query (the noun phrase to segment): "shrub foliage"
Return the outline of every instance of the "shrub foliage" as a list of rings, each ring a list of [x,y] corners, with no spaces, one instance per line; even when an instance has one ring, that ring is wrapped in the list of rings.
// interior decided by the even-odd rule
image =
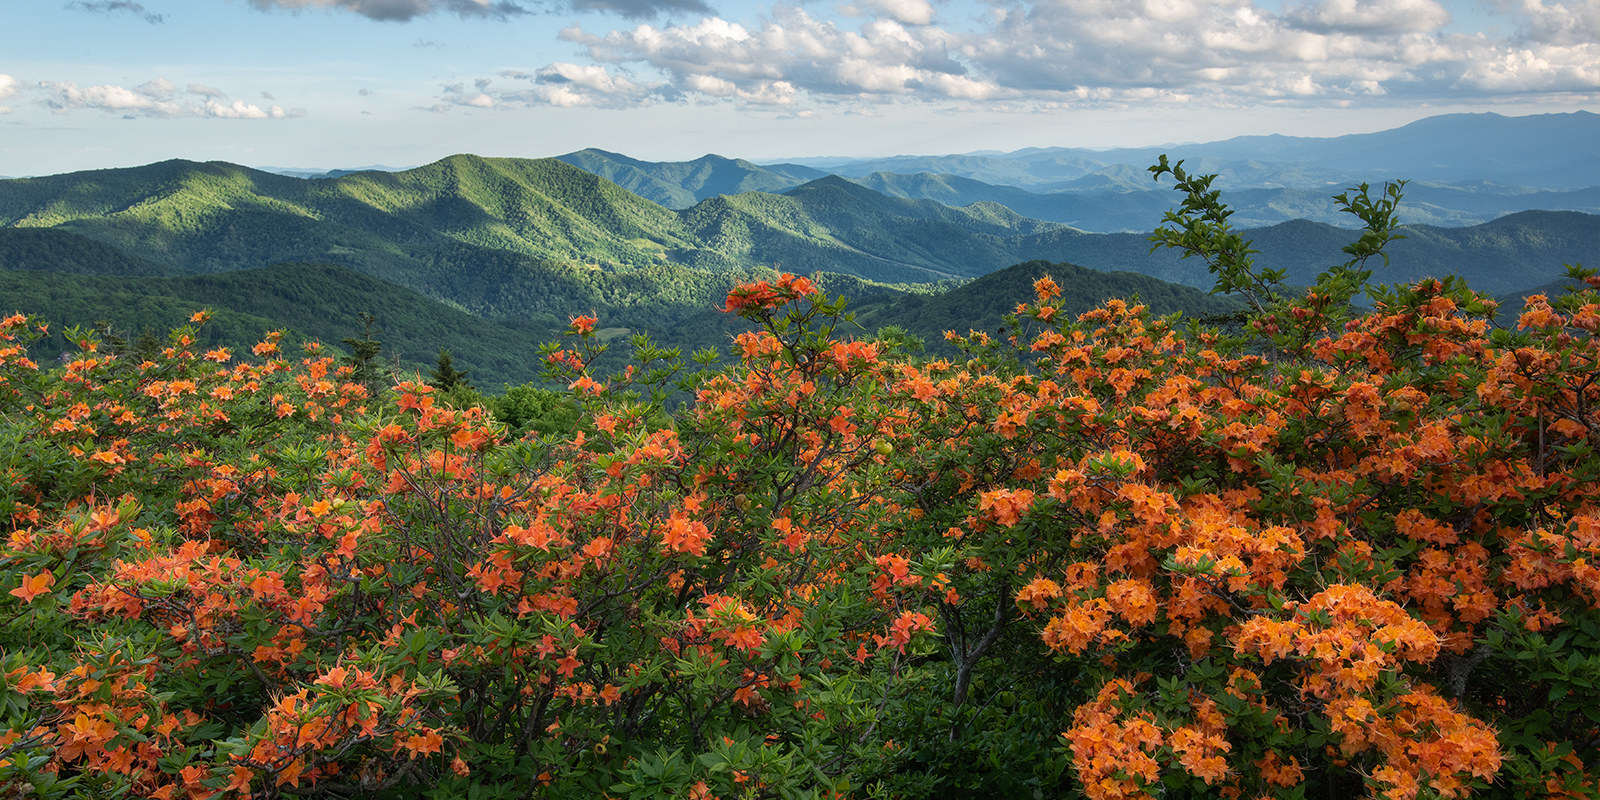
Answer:
[[[1270,300],[1245,341],[1119,300],[1070,318],[1050,277],[1040,279],[1001,334],[955,335],[962,357],[932,360],[842,334],[843,303],[788,275],[731,291],[725,309],[756,324],[733,341],[733,365],[700,369],[639,339],[636,365],[618,376],[592,374],[602,344],[594,317],[572,318],[569,341],[546,351],[582,413],[570,427],[515,435],[480,406],[457,407],[418,381],[373,394],[355,370],[313,345],[291,357],[271,334],[248,354],[196,346],[202,312],[141,363],[104,352],[95,332],[71,330],[77,353],[49,372],[25,357],[44,324],[19,314],[0,322],[0,510],[11,529],[0,555],[0,797],[839,797],[848,796],[1595,797],[1600,771],[1600,394],[1598,278],[1568,297],[1531,297],[1515,330],[1490,329],[1492,304],[1449,278],[1371,292],[1372,312],[1332,306],[1326,287]],[[669,415],[662,399],[681,389],[693,400]]]

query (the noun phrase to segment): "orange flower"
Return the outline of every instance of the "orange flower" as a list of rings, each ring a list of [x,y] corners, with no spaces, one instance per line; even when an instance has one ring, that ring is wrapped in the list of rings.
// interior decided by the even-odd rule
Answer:
[[[47,593],[55,581],[53,573],[47,570],[36,575],[23,578],[20,586],[10,590],[9,594],[20,598],[26,603],[32,603],[39,595]]]

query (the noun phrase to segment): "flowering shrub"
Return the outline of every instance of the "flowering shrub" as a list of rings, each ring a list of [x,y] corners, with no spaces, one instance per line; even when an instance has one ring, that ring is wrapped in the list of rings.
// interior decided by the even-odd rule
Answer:
[[[736,364],[695,374],[642,341],[640,368],[614,377],[593,374],[597,320],[580,316],[547,360],[585,410],[573,432],[513,439],[480,408],[450,408],[426,385],[405,381],[378,398],[317,348],[290,360],[270,334],[250,355],[196,349],[194,326],[175,331],[161,357],[135,365],[80,331],[73,360],[47,373],[25,355],[41,324],[18,315],[0,322],[0,434],[6,442],[0,653],[0,796],[190,798],[324,796],[781,797],[1023,791],[1105,798],[1177,796],[1595,797],[1600,771],[1600,471],[1595,291],[1530,299],[1516,330],[1490,330],[1483,300],[1448,280],[1376,292],[1377,309],[1329,330],[1329,315],[1290,315],[1289,348],[1253,352],[1123,300],[1067,320],[1054,281],[1041,280],[1005,335],[961,335],[966,361],[915,361],[836,334],[844,310],[802,277],[736,288],[725,306],[754,324],[733,342]],[[675,380],[693,400],[671,416],[656,401]]]

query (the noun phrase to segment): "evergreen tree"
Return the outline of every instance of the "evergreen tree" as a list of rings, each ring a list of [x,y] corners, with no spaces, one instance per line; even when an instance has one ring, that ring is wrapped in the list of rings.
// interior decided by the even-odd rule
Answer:
[[[156,335],[149,326],[146,326],[134,344],[131,351],[132,355],[131,361],[137,364],[147,361],[152,361],[162,352],[163,342]]]
[[[360,338],[348,337],[341,340],[352,352],[343,360],[344,364],[355,368],[350,380],[365,385],[374,396],[386,389],[388,379],[387,370],[383,369],[379,356],[382,348],[381,342],[376,339],[377,328],[375,316],[367,312],[361,312],[360,317],[363,323],[363,331]]]
[[[127,348],[128,343],[125,337],[118,334],[110,321],[102,320],[96,322],[94,326],[101,339],[102,347],[108,353],[121,356]]]
[[[438,353],[436,365],[427,383],[442,392],[448,392],[458,386],[466,388],[474,388],[468,379],[469,371],[457,371],[453,366],[451,354],[448,349],[441,348]]]

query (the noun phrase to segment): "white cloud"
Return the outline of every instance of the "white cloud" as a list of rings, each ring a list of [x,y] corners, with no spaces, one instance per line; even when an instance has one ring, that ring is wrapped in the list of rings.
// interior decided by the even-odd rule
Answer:
[[[1514,50],[1486,48],[1480,56],[1470,61],[1458,80],[1461,84],[1488,93],[1515,94],[1533,92],[1593,93],[1596,86],[1600,84],[1600,48],[1594,45],[1565,47],[1547,45]]]
[[[20,94],[21,90],[21,84],[16,78],[8,74],[0,73],[0,99],[2,99]]]
[[[252,104],[246,104],[242,101],[236,100],[231,103],[224,103],[214,99],[208,99],[204,107],[206,116],[235,119],[266,119],[271,117],[269,113]]]
[[[1339,105],[1357,101],[1399,103],[1547,93],[1600,99],[1600,0],[1490,0],[1514,20],[1505,34],[1448,32],[1452,17],[1438,0],[1290,0],[1279,13],[1257,5],[1258,0],[987,0],[993,12],[972,31],[937,26],[929,0],[850,0],[841,11],[866,17],[854,28],[811,15],[798,6],[773,6],[766,18],[746,24],[710,15],[692,23],[591,30],[573,24],[558,37],[580,47],[587,63],[557,62],[531,73],[503,73],[535,84],[532,88],[447,93],[442,99],[451,105],[582,105],[621,108],[664,101],[733,102],[758,107],[798,108],[849,101],[868,104],[897,102],[974,103],[1015,110],[1180,102],[1232,107],[1253,104]]]
[[[305,116],[305,109],[286,110],[274,104],[267,109],[239,100],[229,101],[223,90],[192,83],[186,87],[187,93],[204,98],[203,102],[180,96],[176,86],[163,78],[157,78],[130,88],[109,84],[80,88],[76,83],[68,81],[41,81],[37,87],[42,93],[39,103],[60,113],[81,109],[95,109],[120,114],[130,119],[136,116],[175,117],[203,117],[229,119],[280,119]]]
[[[562,30],[561,38],[584,46],[590,59],[601,64],[641,64],[665,74],[674,90],[735,98],[758,105],[791,105],[802,92],[827,96],[906,97],[924,95],[952,98],[992,97],[1003,92],[999,86],[966,76],[967,68],[955,59],[951,46],[956,37],[940,29],[926,26],[909,27],[892,19],[876,18],[861,26],[859,33],[841,29],[831,22],[815,19],[800,9],[777,9],[773,18],[755,30],[718,18],[706,18],[695,24],[658,28],[646,25],[597,37],[576,26]]]
[[[88,108],[119,112],[140,111],[153,116],[184,116],[185,107],[170,100],[170,83],[154,81],[131,89],[113,85],[104,85],[81,88],[74,82],[46,82],[38,84],[46,95],[42,102],[48,107],[61,111]]]

